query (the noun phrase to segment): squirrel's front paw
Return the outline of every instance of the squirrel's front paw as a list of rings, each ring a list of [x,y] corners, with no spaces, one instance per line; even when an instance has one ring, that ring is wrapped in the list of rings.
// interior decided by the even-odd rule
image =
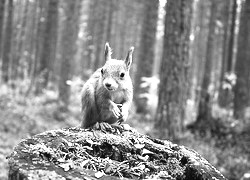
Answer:
[[[121,115],[118,120],[118,124],[120,124],[125,121],[127,120],[128,116],[128,110],[127,106],[121,106],[119,107],[121,111]]]
[[[121,109],[119,108],[119,104],[117,104],[111,101],[110,110],[111,112],[112,110],[112,112],[117,119],[119,119],[121,116]]]

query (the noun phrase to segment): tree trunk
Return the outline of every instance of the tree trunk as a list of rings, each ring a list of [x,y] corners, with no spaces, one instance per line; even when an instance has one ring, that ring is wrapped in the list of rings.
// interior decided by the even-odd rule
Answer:
[[[238,38],[238,47],[237,51],[236,68],[235,70],[237,79],[234,94],[235,98],[234,99],[234,114],[235,118],[239,119],[243,119],[244,117],[244,112],[246,108],[250,106],[250,73],[249,69],[250,65],[250,50],[249,52],[250,46],[250,0],[246,0],[244,4],[243,2],[242,8],[240,22]]]
[[[32,17],[29,27],[29,31],[28,32],[30,36],[27,37],[27,51],[28,51],[30,55],[29,56],[28,63],[28,67],[26,72],[30,78],[30,81],[29,86],[27,90],[26,95],[29,95],[36,86],[37,70],[38,50],[37,48],[39,47],[38,44],[40,44],[36,41],[40,38],[38,36],[41,31],[40,21],[40,14],[38,10],[40,5],[40,2],[38,1],[34,1],[34,2],[31,9],[32,9],[29,14],[29,16],[33,16]]]
[[[0,62],[2,59],[2,45],[3,43],[2,44],[3,39],[3,35],[4,21],[5,4],[5,0],[1,0],[0,3]]]
[[[115,0],[109,0],[108,15],[107,29],[106,40],[107,42],[111,42],[112,37],[113,21],[113,14],[115,10]]]
[[[164,42],[164,47],[163,58],[161,63],[160,78],[158,106],[156,116],[156,121],[155,126],[160,132],[160,136],[163,137],[169,136],[172,139],[177,140],[179,135],[182,130],[182,124],[184,117],[185,107],[186,103],[189,84],[188,81],[188,70],[189,62],[188,57],[189,43],[189,39],[191,24],[191,17],[192,1],[188,0],[168,0],[166,7],[165,27]]]
[[[26,45],[27,50],[29,53],[30,54],[28,62],[29,62],[28,70],[27,71],[30,76],[31,74],[33,65],[35,60],[34,55],[35,57],[36,45],[36,41],[34,41],[38,38],[36,37],[37,33],[37,28],[39,13],[37,11],[39,2],[35,1],[34,2],[32,5],[32,7],[29,15],[33,17],[32,18],[30,22],[29,27],[28,25],[30,31],[28,31],[28,33],[30,32],[30,36],[27,37],[27,47]]]
[[[96,47],[95,51],[94,70],[95,70],[101,66],[102,65],[103,65],[104,60],[103,56],[105,40],[106,39],[105,34],[106,36],[106,31],[105,31],[107,26],[105,25],[107,25],[106,20],[107,22],[107,11],[108,1],[104,0],[101,0],[97,5],[97,14],[96,18],[95,23],[97,23],[96,31],[94,36],[95,46]]]
[[[211,95],[212,95],[210,91],[209,86],[211,82],[212,64],[214,39],[215,33],[216,21],[217,7],[216,0],[211,0],[211,11],[209,23],[209,29],[207,43],[206,59],[205,64],[205,70],[203,78],[202,83],[200,98],[199,104],[198,107],[198,114],[196,122],[197,123],[202,126],[208,124],[211,120]]]
[[[42,49],[40,63],[39,74],[42,74],[42,83],[41,83],[39,88],[41,89],[46,88],[49,80],[49,76],[52,69],[53,63],[55,61],[56,53],[57,32],[58,12],[58,0],[50,0],[48,6],[45,29],[44,34],[43,48]]]
[[[110,45],[114,47],[113,48],[114,54],[112,54],[116,57],[119,57],[120,55],[120,51],[119,53],[120,47],[120,23],[122,20],[122,8],[124,7],[123,5],[124,1],[116,0],[116,11],[114,13],[114,30],[115,34],[110,44]]]
[[[225,8],[229,14],[228,15],[229,19],[226,18],[227,23],[223,25],[225,26],[224,39],[223,51],[224,49],[223,56],[223,60],[221,69],[220,88],[219,93],[218,102],[221,107],[232,107],[230,106],[233,100],[232,89],[233,85],[230,79],[228,79],[228,75],[232,72],[233,68],[232,67],[233,62],[234,46],[235,29],[237,4],[237,0],[233,0],[231,4],[230,8],[228,6],[228,2],[225,2]],[[232,87],[230,88],[227,86],[224,85],[229,85]],[[227,8],[232,9],[230,10],[232,11],[228,11]]]
[[[192,88],[190,93],[194,102],[194,109],[196,112],[196,108],[199,101],[199,92],[201,84],[205,61],[206,47],[206,43],[203,43],[206,41],[208,33],[207,34],[208,24],[208,19],[209,15],[206,10],[206,8],[207,10],[209,5],[209,1],[197,1],[195,5],[193,15],[193,30],[192,28],[193,34],[193,39],[190,50],[191,69],[191,84]]]
[[[70,179],[115,180],[122,179],[126,180],[137,179],[160,179],[183,180],[226,180],[226,178],[214,167],[196,152],[186,147],[177,145],[165,140],[154,139],[148,136],[139,133],[133,129],[129,130],[122,130],[118,133],[105,132],[93,130],[85,130],[77,128],[67,128],[67,129],[48,131],[22,141],[16,146],[12,154],[8,157],[9,167],[9,180],[26,179]]]
[[[13,12],[13,0],[8,0],[8,10],[7,8],[8,13],[5,30],[4,36],[3,49],[2,72],[2,79],[4,83],[7,83],[9,80],[9,68],[12,56],[11,52],[12,38],[12,30]]]
[[[119,39],[119,47],[117,55],[119,55],[116,57],[121,57],[121,55],[125,54],[125,42],[128,37],[127,35],[128,27],[129,15],[127,7],[128,7],[127,3],[125,1],[121,3],[122,7],[121,8],[121,13],[122,11],[121,15],[120,20],[122,23],[121,22],[120,27],[119,32],[120,30]]]
[[[138,112],[144,113],[148,111],[146,105],[148,100],[140,98],[141,93],[147,93],[147,90],[140,88],[140,84],[142,83],[141,78],[144,77],[151,77],[152,75],[154,59],[155,59],[155,52],[156,34],[157,26],[159,1],[157,0],[145,0],[147,1],[143,1],[144,5],[144,17],[143,21],[141,39],[139,53],[140,53],[137,62],[137,69],[135,81],[134,85],[135,95],[135,100],[137,107],[137,112]]]
[[[93,69],[91,67],[94,60],[94,34],[96,26],[96,24],[94,20],[96,15],[97,7],[98,0],[91,0],[89,6],[87,29],[87,34],[88,34],[87,38],[86,47],[86,67],[83,68]]]
[[[223,32],[223,36],[222,53],[222,57],[220,77],[220,83],[218,100],[218,104],[222,107],[226,107],[227,104],[228,106],[228,102],[226,96],[227,91],[224,90],[224,80],[226,73],[228,57],[229,33],[229,29],[230,25],[229,21],[230,11],[230,2],[232,2],[231,0],[228,2],[224,1],[223,7],[222,10],[222,14]]]
[[[232,72],[233,68],[233,64],[234,48],[235,31],[236,23],[237,7],[237,0],[233,0],[232,11],[231,23],[230,30],[229,42],[228,53],[228,59],[227,72]]]
[[[194,62],[191,67],[195,67],[196,71],[194,72],[195,76],[194,84],[195,90],[194,88],[195,98],[195,105],[198,105],[199,103],[200,96],[200,92],[202,81],[203,74],[205,66],[206,56],[207,43],[203,43],[207,41],[208,34],[209,18],[209,13],[207,13],[206,9],[209,9],[210,5],[209,1],[199,1],[198,4],[198,15],[197,29],[196,27],[197,32],[197,36],[195,39],[195,48],[194,52],[195,56],[194,58]]]
[[[22,78],[21,73],[21,59],[23,56],[24,44],[26,32],[27,17],[29,5],[29,0],[26,0],[24,4],[24,8],[22,13],[22,17],[20,19],[21,21],[20,26],[21,24],[20,28],[17,28],[17,33],[16,40],[17,46],[15,49],[14,56],[11,69],[11,75],[13,80],[17,79],[18,78]],[[20,14],[17,15],[20,16]]]
[[[71,68],[72,61],[73,63],[75,49],[76,45],[76,41],[78,33],[76,33],[76,30],[78,26],[78,20],[75,19],[77,18],[75,14],[76,12],[77,14],[77,9],[79,10],[77,6],[79,6],[79,1],[71,1],[65,0],[64,3],[64,7],[65,19],[63,23],[62,34],[61,39],[62,37],[61,43],[62,41],[61,48],[61,67],[60,71],[59,88],[59,98],[62,103],[62,110],[66,112],[69,103],[70,93],[70,87],[67,83],[67,81],[71,78],[70,74]]]
[[[38,15],[36,33],[35,40],[36,44],[35,44],[34,63],[32,69],[32,73],[31,73],[34,79],[31,81],[34,81],[35,87],[36,88],[35,91],[36,94],[41,93],[42,89],[40,87],[41,83],[43,80],[41,72],[39,71],[40,67],[41,58],[41,54],[43,51],[43,46],[42,46],[45,40],[44,35],[46,20],[47,1],[42,0],[38,0]]]

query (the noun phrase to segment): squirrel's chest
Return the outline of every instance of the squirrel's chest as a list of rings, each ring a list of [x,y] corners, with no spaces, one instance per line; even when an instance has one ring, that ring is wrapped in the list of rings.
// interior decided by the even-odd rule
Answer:
[[[119,104],[123,103],[124,101],[124,97],[125,95],[123,91],[118,91],[110,93],[111,100],[116,103]]]

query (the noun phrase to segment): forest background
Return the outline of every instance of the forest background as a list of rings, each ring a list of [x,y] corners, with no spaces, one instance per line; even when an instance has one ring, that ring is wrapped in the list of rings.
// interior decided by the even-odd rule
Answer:
[[[130,113],[128,123],[139,131],[161,139],[169,139],[176,143],[185,145],[197,151],[224,174],[229,180],[237,180],[250,177],[250,21],[250,0],[167,0],[86,0],[0,0],[0,103],[0,179],[7,179],[8,169],[6,157],[20,140],[47,130],[65,127],[78,126],[81,120],[80,109],[80,93],[82,85],[96,69],[104,64],[104,43],[109,42],[113,52],[113,57],[119,59],[124,58],[129,47],[134,45],[135,49],[132,68],[130,73],[134,83],[134,103]]]

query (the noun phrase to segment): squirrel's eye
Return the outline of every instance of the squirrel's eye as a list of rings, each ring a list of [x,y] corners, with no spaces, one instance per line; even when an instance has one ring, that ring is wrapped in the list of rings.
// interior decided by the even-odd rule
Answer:
[[[120,76],[122,79],[125,75],[125,73],[121,73]]]
[[[101,70],[101,74],[105,73],[104,72],[102,68]]]

